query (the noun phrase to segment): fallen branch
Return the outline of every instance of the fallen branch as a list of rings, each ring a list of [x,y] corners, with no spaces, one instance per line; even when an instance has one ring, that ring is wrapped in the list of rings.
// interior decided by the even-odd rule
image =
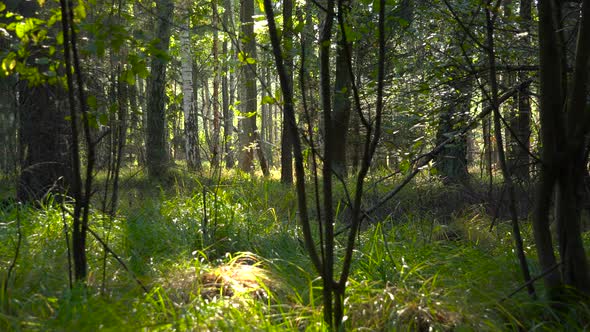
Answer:
[[[149,293],[149,289],[139,280],[127,266],[119,256],[102,240],[98,234],[88,227],[87,230],[90,234],[94,236],[97,241],[102,245],[104,250],[111,254],[119,263],[124,269],[124,270],[128,272],[138,284],[145,292],[146,294]]]
[[[557,263],[556,263],[552,266],[544,271],[539,275],[533,278],[520,286],[515,290],[499,301],[501,303],[510,298],[516,294],[536,281],[544,277],[555,270],[557,268],[563,263],[559,262]]]
[[[452,142],[457,137],[463,135],[470,130],[476,127],[479,121],[483,119],[493,111],[494,107],[490,105],[484,108],[476,117],[471,120],[469,124],[464,127],[459,131],[434,148],[429,152],[424,154],[417,159],[418,161],[411,171],[398,186],[385,195],[382,199],[370,208],[365,211],[364,215],[371,214],[384,204],[391,199],[409,183],[420,171],[426,165],[448,144]],[[516,85],[507,91],[501,96],[498,99],[498,106],[510,98],[515,94],[523,87],[531,83],[532,79],[529,79]]]

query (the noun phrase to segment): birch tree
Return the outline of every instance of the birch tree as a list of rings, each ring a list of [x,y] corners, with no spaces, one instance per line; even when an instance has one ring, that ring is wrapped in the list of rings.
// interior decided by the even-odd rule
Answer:
[[[198,119],[195,113],[194,101],[193,78],[193,64],[191,50],[191,45],[190,20],[191,14],[189,1],[183,1],[183,8],[186,15],[180,37],[181,49],[181,70],[182,80],[183,102],[184,125],[185,143],[185,149],[187,165],[189,170],[201,170],[201,162],[199,153],[198,138]]]

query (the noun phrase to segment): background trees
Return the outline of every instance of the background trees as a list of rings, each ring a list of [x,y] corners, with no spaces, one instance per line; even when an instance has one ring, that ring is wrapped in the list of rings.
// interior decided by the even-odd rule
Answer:
[[[117,218],[121,170],[142,172],[145,167],[152,181],[166,185],[179,168],[203,180],[201,232],[212,239],[220,217],[210,214],[209,191],[215,212],[219,188],[208,184],[222,179],[221,168],[238,168],[245,178],[256,179],[260,173],[272,181],[276,169],[282,183],[292,185],[295,170],[302,238],[317,272],[321,275],[326,324],[338,327],[344,318],[345,291],[361,225],[378,223],[380,218],[397,214],[392,201],[415,176],[465,196],[454,209],[439,218],[451,221],[467,205],[478,206],[494,220],[510,219],[520,266],[531,295],[535,277],[542,274],[551,299],[564,301],[563,287],[589,292],[590,276],[584,243],[583,211],[588,200],[584,180],[588,172],[588,70],[590,55],[589,1],[449,1],[445,0],[353,1],[203,1],[64,1],[72,6],[71,41],[61,29],[57,3],[49,1],[5,1],[0,4],[0,133],[2,178],[17,183],[14,194],[19,201],[38,201],[49,193],[58,194],[67,206],[70,196],[78,206],[72,211],[74,244],[84,243],[93,201],[111,218]],[[530,277],[531,244],[520,236],[520,225],[533,226],[539,269],[534,261]],[[66,48],[77,42],[78,56]],[[76,85],[70,74],[84,73]],[[100,189],[93,189],[93,178],[100,178]],[[76,274],[83,282],[85,266]],[[538,186],[532,207],[533,186]],[[78,254],[87,248],[74,245]],[[532,224],[526,218],[533,212]]]

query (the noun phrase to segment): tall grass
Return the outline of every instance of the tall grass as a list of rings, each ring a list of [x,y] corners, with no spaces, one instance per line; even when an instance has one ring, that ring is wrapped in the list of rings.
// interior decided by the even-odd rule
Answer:
[[[127,331],[211,330],[232,331],[324,330],[321,307],[321,284],[303,249],[296,220],[294,192],[276,181],[253,178],[247,175],[223,175],[219,184],[185,176],[157,185],[151,184],[140,174],[125,178],[120,211],[113,219],[94,210],[90,225],[128,265],[131,271],[126,271],[108,254],[105,265],[103,248],[92,238],[88,250],[90,270],[88,286],[69,289],[67,251],[63,224],[71,222],[57,204],[49,202],[40,208],[25,206],[20,209],[23,240],[19,257],[10,280],[6,280],[6,269],[14,256],[17,233],[15,225],[16,207],[10,206],[0,209],[0,281],[8,285],[7,292],[0,292],[0,330]],[[583,329],[589,323],[590,309],[583,303],[564,312],[557,312],[543,299],[534,302],[523,293],[504,299],[522,283],[507,224],[500,223],[493,231],[489,232],[490,217],[477,205],[453,216],[450,223],[420,206],[413,210],[411,206],[422,198],[412,190],[406,190],[396,203],[404,209],[367,226],[360,236],[347,292],[344,325],[347,330],[463,330],[470,331]],[[529,260],[536,267],[529,226],[523,227]],[[149,286],[149,293],[144,293],[134,278]],[[343,250],[337,241],[336,251]]]

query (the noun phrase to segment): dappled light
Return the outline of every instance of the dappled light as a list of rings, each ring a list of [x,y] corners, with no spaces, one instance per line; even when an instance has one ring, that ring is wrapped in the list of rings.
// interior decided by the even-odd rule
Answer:
[[[0,331],[588,331],[590,327],[590,101],[590,0],[569,1],[529,0],[129,0],[0,0]]]

